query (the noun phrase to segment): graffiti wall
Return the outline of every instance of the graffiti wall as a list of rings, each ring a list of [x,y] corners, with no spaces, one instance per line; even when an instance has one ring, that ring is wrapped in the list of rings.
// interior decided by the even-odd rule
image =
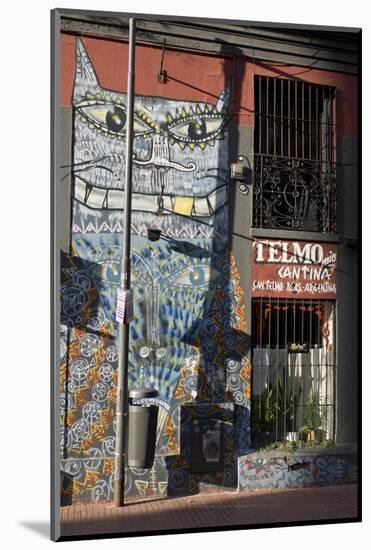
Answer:
[[[129,389],[144,386],[157,388],[160,402],[155,463],[151,471],[132,469],[126,472],[125,494],[130,497],[162,496],[195,492],[201,480],[234,486],[237,482],[237,457],[250,449],[250,373],[246,319],[239,273],[228,245],[229,168],[228,153],[228,131],[231,97],[230,85],[225,77],[215,99],[209,102],[136,95],[134,120],[131,264],[131,282],[134,294],[134,320],[130,325],[129,368]],[[71,250],[61,258],[61,429],[62,504],[77,500],[113,499],[113,485],[118,344],[118,326],[115,320],[115,304],[120,272],[125,171],[126,94],[102,85],[83,39],[74,38],[74,82],[71,103],[72,197]],[[161,229],[162,236],[159,242],[148,241],[148,228]],[[192,441],[211,450],[196,458],[192,449]]]
[[[249,491],[259,489],[288,488],[322,485],[332,485],[338,483],[355,482],[358,477],[357,458],[356,454],[352,454],[310,453],[304,451],[293,454],[273,456],[273,453],[254,453],[244,457],[240,457],[238,461],[238,484],[239,490],[245,490]]]

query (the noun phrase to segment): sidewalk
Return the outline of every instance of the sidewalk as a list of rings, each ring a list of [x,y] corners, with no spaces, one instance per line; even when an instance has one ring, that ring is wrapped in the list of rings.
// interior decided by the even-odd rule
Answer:
[[[129,504],[123,508],[115,508],[112,503],[103,503],[85,504],[63,507],[61,511],[61,532],[63,537],[67,536],[154,531],[167,531],[210,527],[242,525],[253,525],[265,523],[357,518],[357,483],[333,486],[298,489],[262,491],[252,493],[225,491],[198,494],[193,496]]]

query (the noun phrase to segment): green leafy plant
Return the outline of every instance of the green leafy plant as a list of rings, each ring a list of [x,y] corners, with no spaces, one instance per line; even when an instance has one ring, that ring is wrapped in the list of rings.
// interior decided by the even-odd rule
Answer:
[[[307,432],[319,430],[323,427],[323,420],[324,420],[322,416],[319,397],[317,393],[312,393],[306,402],[304,406],[304,425],[301,429],[302,432]]]
[[[260,432],[270,432],[273,426],[275,417],[275,410],[273,406],[272,396],[272,392],[270,388],[266,388],[260,399],[254,403],[254,409],[252,419],[252,428],[254,433],[256,434]]]
[[[279,441],[268,444],[269,445],[256,446],[256,451],[270,451],[275,450],[280,451],[293,452],[297,450],[308,448],[325,448],[333,446],[334,444],[333,440],[329,440],[317,441],[319,440],[312,441],[308,441],[301,440],[292,442],[284,441]]]
[[[278,386],[278,413],[286,419],[286,425],[287,431],[295,431],[295,418],[296,408],[298,404],[302,390],[302,382],[300,381],[296,386],[290,387],[285,392],[282,383],[279,379]]]
[[[275,432],[277,425],[281,430],[285,422],[287,431],[295,431],[295,416],[296,408],[302,392],[302,385],[301,381],[295,385],[285,389],[282,383],[281,378],[274,384],[269,384],[262,396],[261,402],[255,405],[253,417],[253,433],[264,432]]]

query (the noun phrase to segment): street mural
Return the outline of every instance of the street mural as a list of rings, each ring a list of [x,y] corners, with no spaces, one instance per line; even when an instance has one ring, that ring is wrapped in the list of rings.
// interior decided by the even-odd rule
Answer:
[[[253,454],[238,459],[238,482],[239,490],[250,491],[260,489],[286,488],[322,485],[332,485],[338,483],[345,483],[357,480],[358,476],[357,459],[356,455],[346,454],[318,454],[301,451],[294,455],[278,456],[257,455]]]
[[[133,163],[131,282],[134,294],[134,320],[130,325],[129,370],[129,389],[145,385],[158,389],[159,416],[155,464],[151,470],[128,469],[125,482],[125,494],[134,497],[194,492],[202,479],[235,486],[237,482],[237,457],[250,448],[250,364],[248,360],[247,327],[240,278],[234,258],[228,250],[228,117],[230,94],[228,85],[213,104],[182,101],[146,96],[135,96]],[[115,304],[120,275],[125,168],[126,95],[102,88],[82,41],[76,39],[76,70],[73,97],[73,201],[71,252],[61,258],[61,425],[62,504],[77,500],[113,499],[118,326],[115,320]],[[198,417],[215,418],[227,426],[217,432],[222,438],[223,458],[219,472],[192,472],[190,434]],[[149,242],[147,228],[161,229],[162,237],[158,242]],[[210,427],[204,431],[215,447],[215,435]]]

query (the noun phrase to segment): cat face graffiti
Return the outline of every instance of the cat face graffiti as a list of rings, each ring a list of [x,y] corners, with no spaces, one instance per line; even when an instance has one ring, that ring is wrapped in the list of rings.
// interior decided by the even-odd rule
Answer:
[[[214,359],[224,344],[213,340],[216,330],[213,324],[215,294],[228,288],[230,267],[225,258],[228,221],[228,181],[227,177],[228,153],[227,113],[230,93],[224,89],[212,104],[190,102],[135,95],[132,199],[131,282],[134,292],[134,320],[130,325],[129,380],[130,387],[146,384],[156,388],[171,415],[179,405],[173,398],[179,384],[181,370],[186,367],[187,373],[184,383],[184,391],[196,399],[201,395],[202,383],[198,373],[201,365],[209,385],[209,399],[223,401],[225,380],[224,366]],[[95,288],[99,297],[100,326],[110,325],[113,336],[117,339],[117,326],[114,321],[116,293],[119,282],[122,239],[122,209],[124,201],[125,161],[125,138],[127,118],[126,95],[102,89],[81,40],[77,40],[77,60],[74,92],[73,201],[72,243],[75,252],[83,262],[90,287]],[[159,242],[148,242],[147,228],[161,229],[162,237]],[[70,323],[75,325],[74,306],[84,301],[73,294]],[[107,390],[99,403],[100,408],[114,381],[112,376],[109,382],[101,382]],[[221,306],[230,315],[228,296]],[[165,416],[159,424],[160,433],[165,423]]]
[[[206,231],[208,238],[215,233],[225,237],[227,186],[226,170],[228,153],[228,144],[225,134],[230,91],[224,89],[214,104],[185,102],[161,98],[135,96],[134,115],[134,125],[132,195],[132,221],[137,233],[144,234],[143,224],[160,228],[166,235],[179,237],[179,231],[188,238],[204,237]],[[102,89],[99,84],[92,65],[82,44],[79,40],[77,46],[77,66],[74,92],[75,132],[74,157],[74,197],[76,201],[74,216],[75,230],[86,228],[89,221],[109,221],[111,227],[121,221],[122,214],[125,174],[125,144],[127,113],[126,95]]]
[[[230,94],[227,87],[212,103],[184,101],[145,96],[135,96],[133,160],[131,247],[131,283],[134,293],[134,321],[130,323],[129,389],[144,384],[158,389],[161,402],[158,425],[155,471],[167,471],[164,456],[180,453],[180,430],[184,441],[188,437],[180,418],[180,404],[191,400],[199,402],[197,414],[206,414],[206,403],[226,402],[226,387],[242,410],[235,418],[234,427],[240,451],[248,447],[249,365],[245,358],[246,348],[244,307],[237,268],[232,258],[227,258],[228,212],[228,107]],[[61,292],[61,457],[67,457],[63,467],[66,474],[73,477],[77,495],[91,493],[93,499],[110,498],[113,493],[118,327],[115,322],[116,294],[120,279],[125,171],[126,95],[102,88],[82,42],[77,38],[75,82],[73,96],[73,185],[72,254],[63,258]],[[141,484],[143,472],[132,470],[125,477],[125,493],[130,492],[130,483]],[[162,237],[158,242],[150,242],[147,237],[148,228],[160,228]],[[175,475],[168,483],[180,484]],[[167,485],[166,475],[161,483]]]

